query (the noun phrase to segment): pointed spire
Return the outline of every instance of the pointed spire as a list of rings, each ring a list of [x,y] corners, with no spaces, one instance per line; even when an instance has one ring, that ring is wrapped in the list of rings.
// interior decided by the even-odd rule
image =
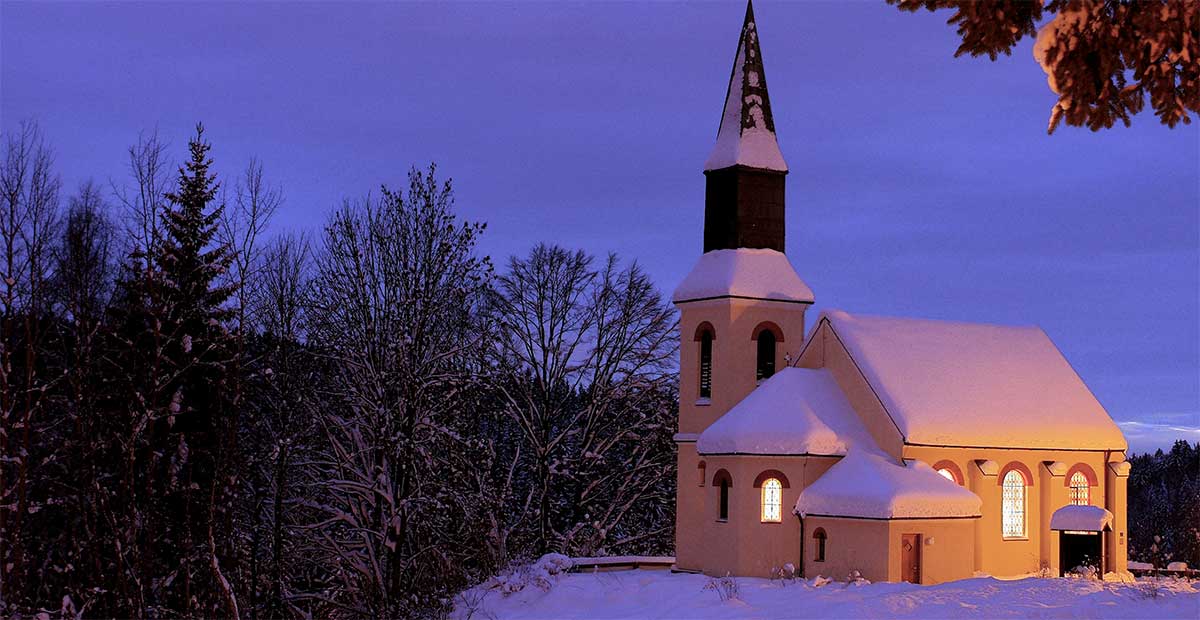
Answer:
[[[704,170],[708,171],[739,165],[754,168],[786,172],[787,168],[777,142],[752,4],[748,1],[744,23],[742,28],[715,146],[706,162]]]

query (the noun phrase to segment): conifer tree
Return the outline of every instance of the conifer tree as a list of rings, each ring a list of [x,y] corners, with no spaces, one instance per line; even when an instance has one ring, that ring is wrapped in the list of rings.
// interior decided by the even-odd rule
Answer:
[[[225,400],[231,352],[230,337],[222,323],[229,315],[223,305],[233,291],[217,281],[231,260],[225,247],[213,243],[223,205],[214,204],[219,189],[208,154],[211,146],[203,140],[203,127],[198,125],[196,135],[189,142],[190,160],[179,170],[177,191],[166,194],[161,239],[145,253],[135,253],[121,283],[113,319],[114,333],[110,368],[116,376],[113,407],[124,412],[113,430],[126,462],[119,505],[137,517],[136,527],[114,527],[114,535],[138,556],[127,568],[125,604],[130,615],[154,614],[159,608],[199,616],[237,615],[236,598],[227,578],[231,523],[231,493],[236,481],[236,422]]]

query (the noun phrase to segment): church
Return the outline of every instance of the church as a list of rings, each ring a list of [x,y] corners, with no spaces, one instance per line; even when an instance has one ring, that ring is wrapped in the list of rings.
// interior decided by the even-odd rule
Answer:
[[[1127,571],[1126,440],[1117,426],[1047,335],[1039,328],[875,316],[831,309],[809,318],[815,297],[785,254],[785,187],[788,168],[777,140],[753,9],[748,4],[714,148],[705,164],[703,253],[671,298],[680,312],[680,400],[677,435],[676,570],[740,576],[769,576],[783,569],[799,575],[935,584],[977,575],[1062,574],[1083,565],[1122,576]]]

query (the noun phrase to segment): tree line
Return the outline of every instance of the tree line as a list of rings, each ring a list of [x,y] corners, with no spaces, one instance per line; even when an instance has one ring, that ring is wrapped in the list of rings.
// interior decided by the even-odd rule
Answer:
[[[1178,561],[1187,563],[1190,568],[1200,568],[1200,443],[1190,444],[1184,440],[1177,440],[1167,453],[1160,449],[1153,453],[1136,454],[1130,457],[1131,470],[1128,485],[1129,535],[1129,559],[1150,563],[1159,568],[1165,568],[1168,563]]]
[[[104,185],[88,181],[67,196],[56,171],[53,152],[35,123],[23,123],[0,142],[0,615],[63,617],[419,617],[445,614],[458,590],[513,563],[547,552],[666,554],[673,546],[676,314],[639,265],[546,244],[509,259],[500,270],[478,248],[486,225],[457,217],[452,183],[432,167],[409,170],[406,185],[347,200],[332,210],[320,235],[266,232],[286,196],[253,159],[228,181],[216,174],[209,141],[199,125],[176,169],[170,147],[153,134],[141,135],[126,153],[127,178]]]

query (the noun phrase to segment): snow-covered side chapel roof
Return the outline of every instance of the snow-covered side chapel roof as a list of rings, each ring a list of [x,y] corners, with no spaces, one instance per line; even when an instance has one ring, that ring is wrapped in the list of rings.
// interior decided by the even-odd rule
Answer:
[[[702,254],[692,270],[674,292],[671,299],[675,303],[725,297],[733,297],[807,303],[814,302],[813,292],[800,278],[785,255],[775,250],[763,249],[738,248],[715,250]]]
[[[788,367],[781,370],[767,380],[705,430],[697,440],[697,452],[701,454],[795,455],[845,455],[849,446],[873,445],[869,436],[828,370],[820,369],[815,370]]]
[[[904,466],[886,455],[870,449],[852,449],[849,454],[800,493],[793,512],[802,516],[827,516],[881,519],[904,518],[959,518],[980,516],[981,499],[972,492],[939,474],[927,464],[915,460]]]
[[[739,165],[755,168],[786,172],[787,167],[777,142],[752,4],[748,3],[715,145],[704,166],[705,172]]]
[[[1040,328],[859,315],[833,310],[821,313],[814,330],[827,320],[877,395],[907,443],[932,446],[1110,450],[1126,450],[1124,435],[1053,343]]]

